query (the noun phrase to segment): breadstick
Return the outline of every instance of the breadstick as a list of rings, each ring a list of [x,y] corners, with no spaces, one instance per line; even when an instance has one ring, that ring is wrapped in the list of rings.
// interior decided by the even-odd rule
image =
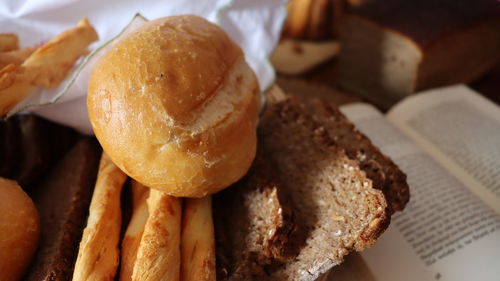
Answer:
[[[19,49],[19,39],[17,35],[12,33],[0,33],[0,52],[5,52]]]
[[[82,56],[88,54],[88,46],[99,39],[95,29],[89,22],[87,18],[82,18],[76,26],[65,31],[50,40],[41,46],[30,56],[24,61],[22,65],[26,72],[31,71],[36,78],[33,82],[37,85],[41,85],[49,88],[60,84],[65,78],[77,60]]]
[[[149,190],[151,189],[138,182],[132,179],[131,183],[132,191],[132,204],[133,210],[138,209],[139,205],[143,204],[147,207],[146,201],[149,195]]]
[[[302,38],[305,34],[309,21],[309,14],[312,0],[292,0],[289,4],[288,8],[289,12],[286,22],[286,35],[293,38]]]
[[[283,27],[282,35],[283,37],[287,37],[291,36],[290,26],[292,25],[292,18],[293,20],[292,14],[294,13],[295,7],[295,1],[291,0],[289,1],[288,1],[286,6],[287,12],[287,16],[284,22]]]
[[[147,201],[149,216],[144,229],[137,253],[137,257],[134,266],[131,280],[150,281],[162,280],[171,281],[178,281],[180,269],[180,247],[181,225],[181,199],[170,196],[161,191],[151,189]]]
[[[119,242],[121,219],[120,196],[123,185],[127,177],[119,168],[115,166],[107,155],[103,153],[101,160],[96,184],[90,207],[88,222],[83,234],[75,267],[73,278],[74,281],[79,280],[114,280],[119,260],[118,246]]]
[[[38,48],[36,47],[28,47],[26,48],[25,48],[14,50],[7,52],[0,52],[0,68],[3,68],[9,64],[20,65]]]
[[[211,203],[211,196],[200,198],[186,199],[183,214],[181,252],[182,261],[181,262],[181,281],[216,281],[215,262],[215,245]]]
[[[122,242],[121,256],[121,260],[120,281],[127,281],[132,280],[132,274],[137,255],[137,252],[148,216],[148,212],[147,199],[149,195],[149,188],[146,187],[134,180],[132,183],[132,187],[133,207],[132,216]]]
[[[78,59],[88,52],[87,48],[90,44],[98,39],[96,31],[90,24],[86,18],[80,21],[76,27],[69,29],[50,40],[46,43],[35,50],[21,65],[11,64],[6,65],[0,72],[0,117],[6,114],[27,96],[37,86],[44,86],[50,88],[60,84],[66,77]]]
[[[331,9],[330,10],[331,0],[313,0],[310,10],[310,19],[307,34],[306,34],[308,39],[315,40],[324,39],[328,37],[330,30],[330,21],[329,17],[331,17],[330,13]]]

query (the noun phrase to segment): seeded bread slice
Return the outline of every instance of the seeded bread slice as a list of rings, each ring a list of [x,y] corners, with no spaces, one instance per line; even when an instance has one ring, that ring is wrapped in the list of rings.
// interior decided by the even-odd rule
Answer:
[[[289,234],[289,241],[282,246],[299,253],[291,260],[281,260],[271,257],[264,263],[258,263],[256,268],[245,267],[253,274],[233,274],[229,270],[222,280],[314,280],[333,266],[342,262],[344,256],[353,250],[359,251],[372,245],[389,224],[390,216],[394,210],[402,209],[407,200],[405,196],[385,196],[381,190],[391,195],[395,189],[408,191],[403,175],[394,165],[387,169],[397,175],[398,181],[381,181],[373,175],[375,182],[370,181],[371,166],[365,165],[351,152],[369,150],[365,153],[382,164],[393,163],[370,144],[368,139],[355,130],[348,120],[332,107],[333,113],[319,111],[314,104],[301,104],[294,99],[288,99],[284,101],[269,105],[259,125],[259,156],[271,163],[277,163],[274,174],[279,175],[279,187],[282,193],[288,195],[289,200],[284,201],[292,210],[294,228]],[[216,224],[216,233],[223,233],[229,237],[240,229],[246,230],[232,237],[234,246],[233,251],[245,252],[246,246],[233,241],[242,241],[252,236],[266,236],[261,230],[274,226],[241,228],[234,224]],[[234,223],[245,216],[245,211],[240,211],[239,215],[229,211],[222,213],[215,211],[216,221],[232,213]],[[265,161],[259,160],[254,163],[251,171],[270,170],[264,165]],[[255,208],[268,209],[259,199],[249,206],[244,205],[242,209]],[[251,190],[260,188],[247,181],[246,188]],[[337,124],[339,132],[331,133],[337,122],[347,124]],[[252,202],[252,196],[250,192],[245,201]],[[235,202],[243,202],[238,197],[230,197]],[[224,261],[218,260],[218,268],[224,265]],[[238,195],[237,188],[231,191]],[[330,118],[334,112],[337,118]]]

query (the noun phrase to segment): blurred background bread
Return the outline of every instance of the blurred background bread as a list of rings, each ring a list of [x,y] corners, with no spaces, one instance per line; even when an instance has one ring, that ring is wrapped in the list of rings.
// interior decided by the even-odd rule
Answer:
[[[293,0],[288,2],[287,9],[288,15],[283,30],[283,37],[288,38],[314,40],[324,40],[334,38],[334,24],[336,7],[338,6],[337,0]]]
[[[500,6],[497,1],[484,0],[470,1],[438,0],[411,1],[399,0],[374,1],[365,2],[344,12],[340,26],[340,42],[342,47],[338,58],[338,83],[342,88],[360,95],[378,105],[387,108],[405,96],[425,89],[459,83],[469,83],[475,81],[496,65],[500,58]]]
[[[287,38],[307,40],[317,41],[318,40],[330,40],[336,38],[338,33],[338,27],[341,16],[345,11],[376,0],[290,0],[287,5],[287,11],[288,15],[284,25],[282,37]]]
[[[97,63],[92,72],[88,90],[88,104],[89,116],[97,138],[114,163],[130,176],[146,186],[161,190],[175,196],[199,197],[216,192],[232,184],[246,173],[254,157],[256,148],[256,125],[259,101],[259,87],[254,73],[246,63],[242,51],[221,28],[197,16],[173,16],[152,21],[142,26],[119,42]]]
[[[39,216],[36,208],[31,199],[15,181],[9,180],[4,178],[0,178],[0,281],[12,281],[19,280],[24,273],[24,271],[29,264],[37,247],[40,233],[40,227]]]

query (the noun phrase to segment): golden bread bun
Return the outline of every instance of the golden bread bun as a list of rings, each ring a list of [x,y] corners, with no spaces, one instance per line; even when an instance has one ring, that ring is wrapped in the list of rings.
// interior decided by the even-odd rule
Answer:
[[[90,120],[97,138],[114,163],[131,177],[146,186],[161,190],[172,196],[199,197],[216,192],[235,182],[246,173],[255,155],[256,147],[256,128],[259,100],[259,87],[254,73],[246,63],[242,51],[221,28],[200,17],[189,15],[162,18],[148,22],[115,44],[95,65],[90,78],[87,101]]]
[[[16,182],[4,178],[0,178],[0,280],[4,281],[8,280],[10,281],[19,280],[23,275],[25,270],[29,264],[37,247],[39,238],[39,218],[38,213],[31,199],[21,188]]]

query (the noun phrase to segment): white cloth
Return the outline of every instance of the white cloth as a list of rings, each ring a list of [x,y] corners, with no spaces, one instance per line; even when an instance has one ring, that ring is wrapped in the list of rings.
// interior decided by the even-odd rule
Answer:
[[[82,17],[87,17],[99,34],[100,40],[91,47],[99,47],[119,34],[131,21],[138,12],[149,20],[175,14],[196,14],[218,24],[227,31],[234,40],[243,48],[248,62],[256,73],[262,90],[270,86],[274,80],[275,74],[268,58],[276,45],[280,35],[282,25],[286,15],[285,0],[207,0],[203,1],[189,0],[182,1],[152,0],[79,0],[0,0],[0,32],[11,32],[19,34],[22,46],[31,46],[48,40],[64,30],[74,26]],[[73,72],[60,86],[50,89],[39,88],[8,114],[12,114],[26,109],[59,123],[73,127],[83,133],[93,134],[87,115],[86,102],[86,89],[90,70],[99,52],[96,52],[80,70],[76,65]],[[139,25],[142,21],[136,18],[135,25]]]

